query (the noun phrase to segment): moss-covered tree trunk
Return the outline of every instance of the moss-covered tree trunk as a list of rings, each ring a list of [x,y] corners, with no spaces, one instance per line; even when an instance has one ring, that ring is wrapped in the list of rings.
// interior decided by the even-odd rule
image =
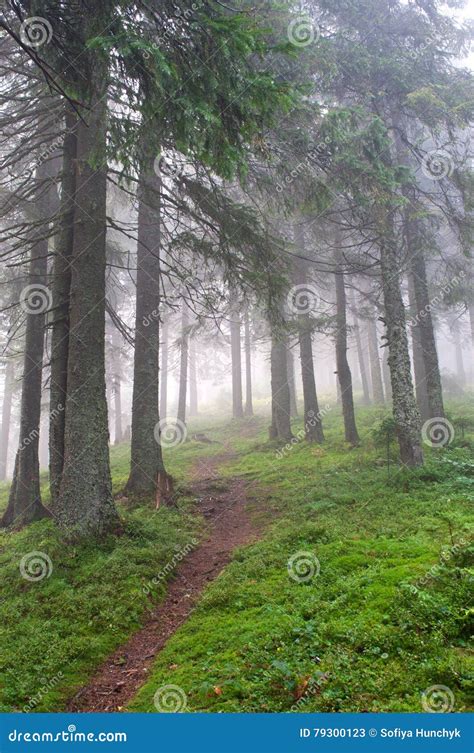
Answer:
[[[64,433],[64,460],[59,493],[54,512],[68,538],[100,537],[118,526],[119,518],[113,501],[109,460],[109,439],[105,382],[105,352],[106,182],[107,79],[108,75],[106,56],[101,52],[84,48],[81,53],[80,68],[84,75],[81,81],[81,95],[88,106],[77,126],[76,181],[70,307],[66,410]],[[89,9],[82,7],[85,37],[98,33],[99,14],[90,14]]]
[[[76,179],[77,133],[77,116],[66,104],[65,119],[65,132],[61,178],[60,226],[55,240],[52,287],[53,300],[51,338],[51,358],[49,438],[49,460],[51,505],[54,509],[58,497],[64,461],[65,410],[66,404],[70,320],[69,313],[69,305],[72,267],[71,262],[73,250]]]
[[[393,406],[393,411],[402,462],[408,466],[415,466],[423,464],[423,455],[421,446],[420,417],[415,398],[411,374],[404,306],[400,286],[400,261],[394,234],[393,220],[384,206],[377,211],[378,226],[381,237],[381,264],[387,338],[389,353],[388,360],[391,378]]]
[[[141,164],[138,189],[138,228],[134,364],[131,434],[131,466],[125,492],[134,495],[156,495],[158,474],[164,470],[161,446],[158,440],[156,427],[159,420],[158,394],[160,321],[159,317],[160,295],[160,248],[161,242],[160,179],[154,170],[154,154],[149,146],[146,133],[143,133],[141,148]]]
[[[336,316],[336,365],[342,406],[345,436],[346,441],[355,447],[360,441],[356,426],[353,397],[352,378],[347,356],[347,332],[346,309],[346,299],[344,275],[340,252],[336,252],[335,259]]]
[[[282,326],[273,325],[272,330],[271,353],[271,384],[272,406],[272,422],[269,434],[271,439],[278,439],[284,441],[289,441],[292,437],[291,425],[290,392],[288,383],[287,364],[287,336]]]

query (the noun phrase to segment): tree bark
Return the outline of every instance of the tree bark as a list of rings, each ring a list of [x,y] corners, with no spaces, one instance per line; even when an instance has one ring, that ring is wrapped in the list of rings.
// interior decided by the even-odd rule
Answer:
[[[335,263],[336,309],[336,323],[337,327],[336,338],[336,365],[341,397],[344,424],[345,440],[355,447],[360,441],[356,425],[353,399],[352,378],[347,356],[347,333],[346,310],[346,300],[344,276],[341,255],[336,251]]]
[[[236,307],[234,300],[232,298],[230,306],[230,328],[231,350],[232,374],[232,396],[233,418],[241,419],[244,415],[242,397],[242,376],[241,353],[241,326],[240,315]]]
[[[388,362],[390,370],[393,399],[393,411],[400,451],[401,461],[408,466],[415,466],[423,464],[420,430],[420,418],[414,395],[406,330],[405,313],[400,284],[399,257],[394,236],[393,221],[385,208],[380,208],[377,219],[380,234],[382,238],[381,247],[381,260],[382,280],[385,308],[385,319],[389,352]]]
[[[112,387],[114,403],[114,444],[120,444],[123,440],[122,415],[121,386],[121,380],[120,345],[121,342],[119,333],[114,325],[112,325],[112,365],[113,369],[112,382]]]
[[[245,353],[246,395],[244,415],[248,417],[253,416],[252,385],[252,373],[251,350],[250,324],[248,308],[246,308],[244,315],[244,345]]]
[[[158,474],[164,471],[161,447],[157,435],[157,426],[159,419],[158,398],[160,313],[160,250],[161,240],[160,179],[153,169],[154,155],[148,143],[147,134],[143,132],[142,141],[141,167],[138,190],[138,226],[134,370],[131,435],[131,468],[125,491],[128,495],[156,495]]]
[[[294,358],[291,346],[288,344],[287,353],[287,363],[288,381],[290,393],[290,408],[292,417],[298,417],[297,400],[296,392],[295,373]]]
[[[285,331],[281,328],[272,325],[271,360],[271,381],[272,403],[272,424],[270,430],[270,438],[285,441],[289,441],[292,437],[291,425],[290,394],[287,371],[287,339]]]
[[[14,387],[14,362],[12,358],[8,358],[6,365],[4,383],[4,390],[2,406],[2,420],[0,438],[1,438],[0,451],[0,481],[5,481],[7,472],[8,450],[10,434],[11,416],[12,402]]]
[[[408,296],[410,311],[413,366],[415,381],[415,391],[417,403],[421,419],[424,422],[430,418],[430,409],[427,390],[427,384],[420,329],[417,320],[417,306],[414,293],[413,276],[409,274],[408,285]]]
[[[392,402],[392,392],[390,372],[388,361],[389,352],[387,347],[383,347],[382,364],[382,370],[384,386],[384,390],[387,402]]]
[[[42,238],[31,243],[28,279],[28,288],[22,289],[25,294],[26,320],[22,385],[19,442],[16,456],[14,480],[11,486],[7,508],[0,522],[0,526],[11,526],[20,527],[50,515],[41,501],[39,470],[39,439],[41,410],[43,359],[46,318],[46,311],[48,307],[47,288],[47,272],[48,238]],[[45,219],[51,215],[51,189],[42,185],[43,181],[51,178],[51,163],[44,162],[36,169],[36,176],[41,197],[37,199],[36,211],[37,219]],[[42,235],[45,231],[45,225],[39,230]]]
[[[69,538],[101,537],[118,526],[119,518],[113,501],[109,460],[104,346],[105,336],[106,198],[106,141],[107,119],[106,101],[108,73],[106,60],[102,53],[84,48],[80,67],[86,76],[82,83],[81,94],[90,106],[77,127],[77,165],[71,287],[66,409],[64,436],[64,460],[59,495],[55,508],[55,513],[62,528]],[[85,32],[92,34],[97,33],[97,18],[90,22],[90,16],[84,15]]]
[[[77,117],[70,107],[66,104],[65,121],[65,135],[63,147],[63,158],[61,182],[60,226],[55,244],[52,289],[53,297],[50,372],[49,464],[51,507],[55,507],[59,492],[64,461],[64,439],[65,427],[70,319],[69,306],[72,266],[71,262],[73,250],[76,179],[77,133]]]
[[[168,388],[168,360],[169,356],[168,345],[168,331],[169,327],[167,318],[164,318],[161,330],[162,334],[161,347],[161,372],[159,380],[159,413],[161,420],[165,420],[167,416]]]
[[[367,320],[367,325],[368,345],[370,365],[372,390],[372,395],[374,403],[379,405],[383,405],[385,401],[384,396],[382,377],[379,355],[379,351],[376,322],[376,312],[373,308],[371,314]]]
[[[182,306],[181,331],[180,354],[180,363],[179,386],[178,399],[177,420],[183,424],[186,422],[186,411],[188,362],[189,340],[189,336],[187,331],[188,325],[188,310],[185,302],[183,299]]]

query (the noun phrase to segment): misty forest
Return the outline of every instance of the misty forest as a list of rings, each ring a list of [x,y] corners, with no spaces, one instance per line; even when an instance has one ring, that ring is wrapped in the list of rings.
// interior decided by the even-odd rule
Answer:
[[[474,475],[472,194],[473,77],[469,67],[472,26],[462,0],[193,0],[5,0],[1,14],[0,305],[0,711],[290,712],[407,711],[460,712],[469,708],[473,663],[469,651],[473,550],[469,530]]]

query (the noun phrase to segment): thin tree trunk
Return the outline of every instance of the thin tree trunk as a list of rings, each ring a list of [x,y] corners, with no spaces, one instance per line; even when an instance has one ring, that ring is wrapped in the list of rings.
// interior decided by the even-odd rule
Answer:
[[[118,526],[119,518],[113,501],[109,459],[104,345],[105,337],[106,195],[106,138],[107,120],[106,99],[108,74],[106,58],[94,51],[84,49],[81,67],[90,78],[83,83],[81,94],[89,104],[89,108],[77,126],[77,163],[71,288],[69,313],[70,317],[66,407],[64,438],[64,461],[59,496],[54,509],[60,525],[70,538],[100,537]],[[83,7],[85,31],[91,34],[97,33],[97,18],[89,16]]]
[[[454,321],[451,327],[451,333],[452,333],[455,350],[456,366],[456,374],[459,382],[462,387],[466,384],[466,375],[464,365],[463,355],[462,350],[461,340],[459,332],[459,322]]]
[[[380,364],[376,320],[376,311],[372,308],[372,313],[367,320],[367,326],[368,344],[372,390],[372,395],[374,403],[379,405],[383,405],[385,401],[384,396],[381,367]]]
[[[413,389],[411,374],[404,308],[400,285],[399,258],[394,236],[393,222],[386,209],[381,209],[379,217],[379,231],[383,240],[381,246],[381,264],[385,311],[385,320],[389,353],[388,361],[390,370],[393,399],[393,411],[400,450],[401,461],[408,466],[423,465],[423,456],[421,444],[420,418]]]
[[[112,387],[114,402],[114,444],[120,444],[123,440],[122,415],[121,386],[120,342],[121,343],[119,332],[113,324],[112,333],[112,365],[113,369],[112,382]]]
[[[196,347],[193,341],[190,343],[189,354],[189,416],[194,417],[198,415],[198,403],[197,380],[197,370]]]
[[[277,325],[271,322],[271,384],[272,406],[272,423],[269,432],[270,439],[278,439],[284,441],[288,441],[292,438],[291,423],[290,398],[287,369],[287,336],[283,323]]]
[[[370,396],[367,372],[367,368],[361,339],[360,320],[355,313],[354,314],[354,324],[353,326],[357,352],[359,368],[363,393],[363,401],[364,405],[370,405]],[[357,311],[355,301],[354,292],[352,289],[351,294],[351,304],[353,312]]]
[[[52,289],[53,297],[50,372],[49,460],[51,505],[54,510],[59,493],[64,461],[64,436],[65,428],[70,318],[69,313],[69,305],[72,267],[71,262],[73,250],[76,179],[77,132],[77,116],[66,104],[65,121],[65,135],[63,147],[63,158],[61,184],[61,215],[59,231],[55,241]]]
[[[248,417],[253,415],[252,390],[252,373],[251,350],[250,323],[248,309],[247,307],[244,314],[244,340],[245,358],[246,388],[246,397],[244,413]]]
[[[288,381],[290,393],[290,408],[292,417],[298,417],[297,401],[296,392],[295,376],[294,359],[292,350],[290,346],[288,346],[287,351],[287,363]]]
[[[413,276],[409,274],[408,285],[408,296],[411,318],[411,330],[413,361],[413,365],[415,382],[415,392],[421,419],[424,422],[430,418],[430,410],[427,389],[427,384],[424,359],[421,341],[421,334],[419,326],[417,322],[417,308],[414,290],[413,280]]]
[[[230,309],[230,327],[231,349],[232,373],[232,395],[233,417],[239,419],[244,416],[242,397],[242,376],[241,353],[241,326],[240,315],[235,305],[235,301],[232,299]]]
[[[189,336],[187,331],[188,325],[188,310],[185,302],[183,299],[182,308],[181,328],[180,357],[179,390],[178,395],[178,401],[177,420],[183,424],[186,422],[186,411],[188,360],[189,342]]]
[[[153,153],[148,144],[145,132],[142,139],[141,169],[138,190],[139,207],[138,212],[138,226],[134,373],[132,405],[131,444],[131,469],[125,492],[136,495],[156,495],[158,474],[164,472],[164,468],[161,448],[157,435],[157,426],[159,421],[158,400],[159,345],[160,323],[159,315],[160,297],[160,251],[161,241],[160,180],[153,168]]]
[[[169,355],[168,346],[168,328],[169,330],[168,320],[164,318],[161,330],[162,334],[161,347],[161,374],[159,380],[159,396],[160,400],[159,409],[159,414],[163,422],[167,416],[168,388],[168,361]]]
[[[304,423],[305,437],[307,441],[322,443],[324,439],[323,427],[319,407],[315,380],[315,376],[312,341],[312,330],[310,313],[302,310],[298,315],[298,331],[302,380],[304,409]],[[302,286],[306,286],[308,282],[307,275],[307,262],[301,258],[295,258],[295,283]],[[305,248],[305,239],[301,225],[294,224],[294,238],[295,244],[299,250],[300,256],[304,256]]]
[[[8,450],[10,434],[11,416],[12,402],[14,387],[14,362],[12,358],[8,358],[6,364],[4,384],[4,390],[2,406],[2,420],[0,438],[1,438],[0,451],[0,482],[6,479],[8,456]]]
[[[46,315],[48,306],[47,287],[47,270],[48,238],[31,243],[28,282],[28,287],[23,289],[26,318],[21,404],[19,444],[16,456],[14,482],[11,487],[7,508],[1,520],[0,525],[20,527],[36,520],[49,516],[41,501],[39,470],[39,440],[41,409],[43,361]],[[42,163],[37,169],[38,190],[43,192],[41,198],[37,200],[37,219],[43,219],[50,216],[51,209],[49,200],[51,191],[41,186],[42,181],[51,177],[51,163]],[[44,235],[45,226],[39,232]]]
[[[345,434],[345,440],[354,446],[360,442],[356,426],[353,398],[352,381],[351,373],[347,357],[347,333],[346,310],[346,300],[344,274],[340,254],[336,253],[335,279],[336,289],[336,322],[337,326],[336,339],[336,365],[342,405]]]

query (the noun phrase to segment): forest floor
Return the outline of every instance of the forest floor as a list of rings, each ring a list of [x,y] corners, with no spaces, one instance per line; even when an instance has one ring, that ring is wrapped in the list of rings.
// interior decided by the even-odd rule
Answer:
[[[67,708],[118,708],[156,712],[156,692],[172,685],[191,711],[423,711],[423,693],[438,684],[449,689],[448,700],[453,711],[467,709],[473,662],[468,650],[472,553],[469,543],[473,490],[472,436],[458,437],[441,451],[427,450],[425,467],[412,471],[397,466],[395,445],[389,470],[384,449],[378,445],[377,430],[386,411],[374,408],[357,410],[362,444],[351,451],[343,441],[339,409],[332,405],[325,417],[326,442],[322,447],[298,441],[282,453],[267,438],[267,417],[235,421],[202,416],[189,429],[206,433],[216,444],[203,444],[192,440],[165,452],[166,465],[178,482],[178,507],[154,510],[152,505],[118,501],[125,528],[122,535],[97,544],[65,548],[52,521],[40,521],[21,532],[0,532],[0,645],[0,710],[52,711]],[[39,582],[26,581],[19,573],[20,559],[32,551],[46,552],[51,562],[50,574]],[[115,491],[123,488],[128,472],[129,447],[122,445],[110,450]],[[472,413],[472,404],[468,401],[450,404],[451,419]],[[294,420],[295,435],[303,424]]]

